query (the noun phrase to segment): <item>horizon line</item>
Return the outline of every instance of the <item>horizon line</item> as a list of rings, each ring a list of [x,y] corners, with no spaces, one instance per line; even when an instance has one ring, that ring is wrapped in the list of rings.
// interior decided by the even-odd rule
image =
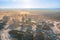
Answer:
[[[0,10],[10,10],[8,9],[15,10],[60,10],[60,8],[0,8]]]

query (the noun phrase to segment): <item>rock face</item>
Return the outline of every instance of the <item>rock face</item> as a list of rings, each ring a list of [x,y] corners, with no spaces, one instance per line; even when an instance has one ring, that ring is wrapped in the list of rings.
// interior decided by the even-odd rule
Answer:
[[[0,21],[1,22],[0,25],[0,36],[1,40],[11,40],[9,33],[8,34],[9,29],[7,28],[8,26],[8,24],[7,24],[9,20],[9,16],[5,16],[1,19],[2,21],[3,22]]]
[[[34,31],[32,30],[32,25],[30,23],[31,22],[31,19],[29,17],[25,24],[25,22],[26,19],[23,18],[22,20],[24,21],[22,22],[24,24],[20,25],[20,21],[18,21],[17,17],[15,18],[15,16],[12,18],[12,21],[10,23],[7,29],[10,29],[11,31],[9,31],[10,36],[11,36],[12,40],[56,40],[57,39],[57,36],[53,32],[51,29],[50,26],[54,26],[50,24],[50,26],[49,25],[47,25],[47,23],[44,22],[41,25],[38,24],[38,22],[33,24],[37,27],[35,28],[36,30],[35,30]],[[8,30],[7,30],[7,32],[6,32],[6,29],[3,28],[7,28],[4,25],[6,25],[7,22],[8,22],[9,18],[8,16],[4,16],[2,20],[2,23],[0,23],[0,30],[4,29],[3,33],[2,33],[2,40],[4,40],[5,37],[7,37],[8,39],[5,39],[5,40],[8,40],[10,38],[8,37]],[[21,30],[18,31],[18,30],[15,30],[17,27],[21,27]],[[36,20],[38,20],[37,18]],[[5,35],[5,33],[7,34]],[[28,25],[25,25],[28,24]],[[37,25],[38,24],[38,25]],[[33,26],[34,27],[34,26]],[[1,35],[1,34],[0,34]],[[5,36],[4,35],[5,35]],[[4,37],[4,38],[3,37]]]
[[[49,27],[50,26],[46,26],[46,24],[41,31],[40,28],[41,27],[43,26],[39,25],[38,26],[37,30],[38,30],[36,33],[36,34],[35,33],[31,33],[29,32],[31,31],[24,32],[15,30],[11,30],[9,33],[12,38],[12,40],[14,39],[19,40],[56,40],[57,39],[56,36]],[[35,37],[34,38],[34,34],[35,34]],[[49,28],[46,28],[47,27]]]
[[[0,30],[4,28],[4,27],[7,23],[9,19],[9,16],[5,16],[1,19],[0,24]]]
[[[11,35],[11,37],[18,39],[18,40],[32,40],[33,39],[33,35],[31,33],[21,32],[21,31],[13,30],[8,33]],[[12,36],[13,35],[13,36]]]
[[[3,23],[0,23],[0,30],[4,28],[3,25]]]

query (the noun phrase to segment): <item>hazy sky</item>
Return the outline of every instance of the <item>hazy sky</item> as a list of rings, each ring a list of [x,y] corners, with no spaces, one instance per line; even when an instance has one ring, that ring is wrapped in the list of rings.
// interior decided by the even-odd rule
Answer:
[[[60,0],[0,0],[0,8],[60,8]]]

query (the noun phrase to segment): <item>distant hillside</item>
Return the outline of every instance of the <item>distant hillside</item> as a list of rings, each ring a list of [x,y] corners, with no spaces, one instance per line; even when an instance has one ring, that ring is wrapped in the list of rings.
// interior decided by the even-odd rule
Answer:
[[[28,10],[29,13],[30,12],[31,15],[34,15],[30,17],[34,17],[35,19],[39,17],[40,18],[45,18],[55,20],[60,20],[59,16],[60,18],[60,10]],[[0,10],[0,19],[5,15],[20,15],[20,12],[23,11],[27,11],[27,10],[6,10],[4,11]]]
[[[60,21],[60,12],[56,13],[53,13],[49,14],[51,13],[47,14],[44,14],[45,17],[49,19]]]

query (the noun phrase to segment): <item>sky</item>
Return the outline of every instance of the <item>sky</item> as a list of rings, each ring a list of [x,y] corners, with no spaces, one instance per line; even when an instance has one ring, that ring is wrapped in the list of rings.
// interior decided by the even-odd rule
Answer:
[[[0,8],[60,8],[60,0],[0,0]]]

